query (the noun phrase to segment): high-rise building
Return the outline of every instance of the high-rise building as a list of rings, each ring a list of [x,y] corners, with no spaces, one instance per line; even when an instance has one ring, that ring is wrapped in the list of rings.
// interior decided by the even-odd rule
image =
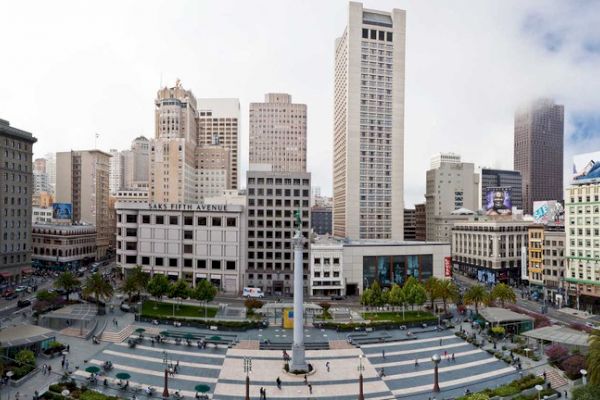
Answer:
[[[335,56],[333,164],[333,220],[335,236],[353,239],[392,239],[399,240],[403,238],[404,201],[403,196],[404,174],[404,108],[406,15],[404,10],[395,9],[391,12],[363,9],[362,3],[350,2],[347,27],[335,43]]]
[[[452,212],[464,208],[471,211],[479,209],[479,174],[475,173],[475,164],[462,162],[459,155],[452,154],[450,158],[439,155],[432,157],[432,168],[426,172],[426,198],[427,240],[436,241],[449,241],[451,237],[451,230],[449,225],[443,221],[444,217],[450,216]]]
[[[481,168],[480,177],[481,208],[485,207],[488,188],[498,187],[509,188],[511,189],[511,200],[512,206],[518,209],[523,209],[522,188],[522,179],[520,171]]]
[[[532,214],[534,201],[553,200],[563,200],[563,158],[564,124],[564,106],[555,104],[551,99],[540,99],[517,111],[515,115],[514,128],[514,169],[520,172],[522,177],[522,192],[524,213]]]
[[[55,193],[56,181],[56,160],[55,153],[49,153],[45,155],[46,163],[46,172],[48,176],[48,182],[51,195]]]
[[[208,144],[196,148],[197,172],[197,195],[199,200],[208,197],[220,196],[232,186],[231,181],[231,149],[217,144]]]
[[[230,163],[229,170],[231,175],[228,188],[226,189],[238,189],[240,176],[240,159],[241,131],[240,108],[239,99],[231,98],[201,98],[197,100],[198,114],[198,127],[197,142],[199,146],[208,145],[213,145],[216,137],[219,144],[229,150],[230,158]]]
[[[420,241],[426,241],[427,237],[427,233],[426,206],[425,202],[420,204],[415,204],[415,240]]]
[[[412,241],[416,240],[416,209],[404,209],[404,240],[412,240]]]
[[[38,195],[43,192],[51,193],[52,191],[50,186],[46,166],[48,161],[44,158],[36,158],[33,163],[33,195],[34,197]]]
[[[292,241],[295,231],[295,222],[294,213],[300,210],[302,227],[301,232],[305,239],[309,239],[311,217],[310,201],[311,175],[306,172],[283,172],[247,171],[247,209],[248,251],[246,277],[246,286],[261,288],[265,293],[277,295],[293,293],[293,279],[294,251]],[[309,240],[304,242],[303,260],[305,295],[308,291],[308,278],[310,258]]]
[[[150,144],[149,140],[143,136],[139,136],[132,141],[130,150],[122,152],[124,165],[123,170],[123,189],[129,189],[127,190],[148,188],[149,174]]]
[[[33,171],[35,172],[39,172],[46,173],[47,171],[47,167],[46,169],[47,164],[47,160],[44,158],[36,158],[33,163]]]
[[[120,190],[124,187],[123,182],[124,168],[123,156],[122,152],[116,149],[110,149],[109,153],[111,155],[109,163],[109,167],[110,171],[109,176],[109,186],[110,194],[113,194]]]
[[[24,271],[31,268],[31,259],[32,243],[31,239],[32,197],[32,148],[37,139],[30,133],[10,126],[9,122],[0,119],[0,197],[3,201],[0,211],[0,275],[5,281],[16,282]]]
[[[110,229],[109,198],[110,154],[97,150],[82,150],[56,153],[57,178],[56,195],[56,201],[60,203],[72,203],[73,222],[85,222],[96,226],[97,236],[97,257],[105,257],[110,250],[109,243],[114,232]]]
[[[197,175],[196,166],[197,126],[197,111],[196,100],[192,92],[184,89],[178,79],[175,86],[170,88],[165,87],[159,90],[155,102],[155,136],[150,145],[150,162],[149,202],[161,203],[195,203],[197,199],[196,188]]]
[[[563,293],[564,289],[565,255],[565,228],[563,224],[535,224],[528,227],[528,270],[529,286],[531,290],[538,293],[540,297],[546,300],[560,304],[564,301],[564,297]]]
[[[313,232],[319,235],[332,235],[332,210],[331,206],[321,206],[315,205],[311,207],[311,225]]]
[[[250,103],[250,122],[249,157],[250,169],[267,170],[278,172],[306,172],[306,150],[307,139],[306,135],[307,117],[306,105],[293,103],[291,95],[280,93],[267,93],[265,97],[265,103]]]

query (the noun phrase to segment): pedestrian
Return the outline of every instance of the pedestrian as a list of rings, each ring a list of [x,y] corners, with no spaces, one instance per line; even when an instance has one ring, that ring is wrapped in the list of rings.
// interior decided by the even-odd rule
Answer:
[[[448,355],[448,353],[446,349],[444,352],[444,356],[447,357]]]
[[[455,353],[452,353],[452,354],[451,358],[454,363],[455,361]]]
[[[327,372],[330,372],[330,364],[328,360],[326,363]]]
[[[277,377],[276,382],[278,389],[281,390],[281,381],[279,377]]]
[[[308,385],[309,391],[309,393],[312,394],[312,385],[310,384]]]
[[[568,391],[566,390],[565,389],[564,394],[565,399],[568,399]]]
[[[442,345],[442,341],[444,340],[440,339],[439,341],[439,345],[441,348]]]
[[[383,366],[380,371],[380,377],[385,377],[385,372]]]
[[[20,393],[17,391],[15,395],[15,400],[19,400],[20,396]]]
[[[48,375],[50,375],[52,370],[52,369],[51,365],[48,365],[48,369],[47,372],[48,370]]]
[[[415,359],[415,365],[414,363],[415,367],[416,368],[419,366],[418,359]]]
[[[305,373],[304,378],[304,384],[307,385],[308,383],[307,379],[307,375]]]
[[[65,362],[65,369],[68,370],[69,370],[69,362],[67,359]]]
[[[266,392],[266,388],[264,388],[263,391],[263,399],[266,400],[267,398]]]
[[[382,358],[385,359],[385,351],[383,348],[382,353]]]
[[[546,372],[544,369],[543,374],[544,381],[546,381],[547,377]]]
[[[67,352],[70,352],[70,345],[67,345]]]
[[[61,368],[63,368],[64,370],[65,366],[65,358],[63,357],[61,361]]]

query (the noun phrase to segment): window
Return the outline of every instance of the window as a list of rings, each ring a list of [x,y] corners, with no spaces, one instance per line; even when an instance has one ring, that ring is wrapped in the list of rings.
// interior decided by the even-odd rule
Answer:
[[[177,225],[178,223],[178,217],[176,216],[170,216],[169,219],[169,224],[172,225]]]
[[[184,231],[184,239],[190,240],[193,239],[193,231],[189,230],[185,230],[187,231]]]
[[[211,265],[211,269],[214,270],[220,270],[221,268],[221,261],[219,260],[212,260]]]
[[[363,28],[362,31],[362,38],[367,39],[368,39],[369,35],[369,30]]]
[[[126,242],[126,250],[136,250],[137,248],[137,242]]]
[[[191,216],[185,216],[184,219],[184,225],[189,225],[187,226],[193,225],[193,217]]]
[[[184,244],[184,250],[183,248],[184,254],[192,254],[193,252],[193,245],[191,244]]]
[[[156,216],[155,218],[156,224],[160,225],[164,224],[164,216]]]
[[[212,226],[221,226],[221,218],[219,217],[213,217],[212,220]]]
[[[237,223],[237,219],[233,217],[229,217],[226,219],[227,227],[236,227]]]
[[[150,216],[148,215],[142,215],[142,223],[145,224],[149,224],[150,222]]]
[[[393,38],[393,33],[391,32],[386,32],[387,36],[386,40],[389,42],[391,42]]]
[[[206,269],[206,260],[197,260],[197,268],[200,269]]]
[[[137,257],[132,255],[127,255],[126,258],[126,263],[129,264],[136,264],[137,262]]]
[[[377,31],[375,30],[371,30],[370,33],[370,39],[376,40],[377,38]]]
[[[144,265],[149,265],[150,263],[150,258],[146,256],[143,256],[141,259],[141,264]]]
[[[136,237],[137,235],[137,229],[133,228],[127,228],[126,231],[126,236],[129,237]]]
[[[162,266],[164,265],[164,261],[162,257],[156,257],[155,260],[155,265],[158,266]]]
[[[226,269],[229,270],[235,270],[236,268],[236,262],[234,261],[227,261],[226,264]]]
[[[169,267],[176,267],[178,266],[177,259],[175,258],[169,258]]]
[[[197,222],[198,226],[206,226],[207,224],[207,218],[205,217],[198,217]]]
[[[191,268],[193,265],[193,260],[191,259],[184,259],[184,267],[186,267]]]

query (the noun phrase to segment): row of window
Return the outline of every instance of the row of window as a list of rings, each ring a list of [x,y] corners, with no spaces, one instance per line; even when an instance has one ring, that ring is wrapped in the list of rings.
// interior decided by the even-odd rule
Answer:
[[[208,269],[209,264],[211,270],[221,270],[224,265],[225,270],[236,270],[236,266],[237,262],[232,260],[210,260],[200,259],[195,261],[195,267],[198,269]],[[158,266],[179,267],[179,259],[177,258],[151,257],[142,255],[140,264],[143,266],[151,266],[151,259],[155,260],[153,266]],[[183,268],[194,268],[194,259],[183,258]],[[137,264],[137,256],[129,256],[125,256],[125,263],[130,264]],[[117,261],[121,262],[122,257],[119,253],[117,256]]]
[[[392,42],[393,38],[393,32],[389,32],[372,29],[368,29],[364,28],[362,30],[362,38],[365,39],[378,40],[383,41]]]
[[[230,227],[237,227],[237,217],[208,217],[200,216],[196,218],[196,226],[208,226],[219,227],[223,226]],[[166,216],[158,215],[154,216],[148,215],[141,215],[141,224],[170,225],[179,225],[180,217],[178,216]],[[138,223],[138,214],[125,214],[125,223]],[[194,216],[183,216],[183,224],[186,226],[194,226]],[[122,223],[122,214],[117,214],[117,221]]]

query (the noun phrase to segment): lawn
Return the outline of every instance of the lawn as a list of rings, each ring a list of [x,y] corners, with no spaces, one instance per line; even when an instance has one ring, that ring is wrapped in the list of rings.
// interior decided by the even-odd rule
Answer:
[[[182,304],[181,305],[175,304],[175,317],[214,318],[217,312],[217,308],[213,307],[206,307],[206,312],[204,306],[197,306]],[[146,317],[153,317],[157,318],[166,317],[173,317],[173,304],[171,303],[158,302],[149,300],[143,302],[142,311],[142,315]]]
[[[362,315],[364,319],[374,321],[391,321],[395,323],[418,322],[424,321],[423,322],[435,320],[438,319],[433,314],[428,312],[422,311],[405,311],[403,319],[403,312],[371,312],[363,313]]]

